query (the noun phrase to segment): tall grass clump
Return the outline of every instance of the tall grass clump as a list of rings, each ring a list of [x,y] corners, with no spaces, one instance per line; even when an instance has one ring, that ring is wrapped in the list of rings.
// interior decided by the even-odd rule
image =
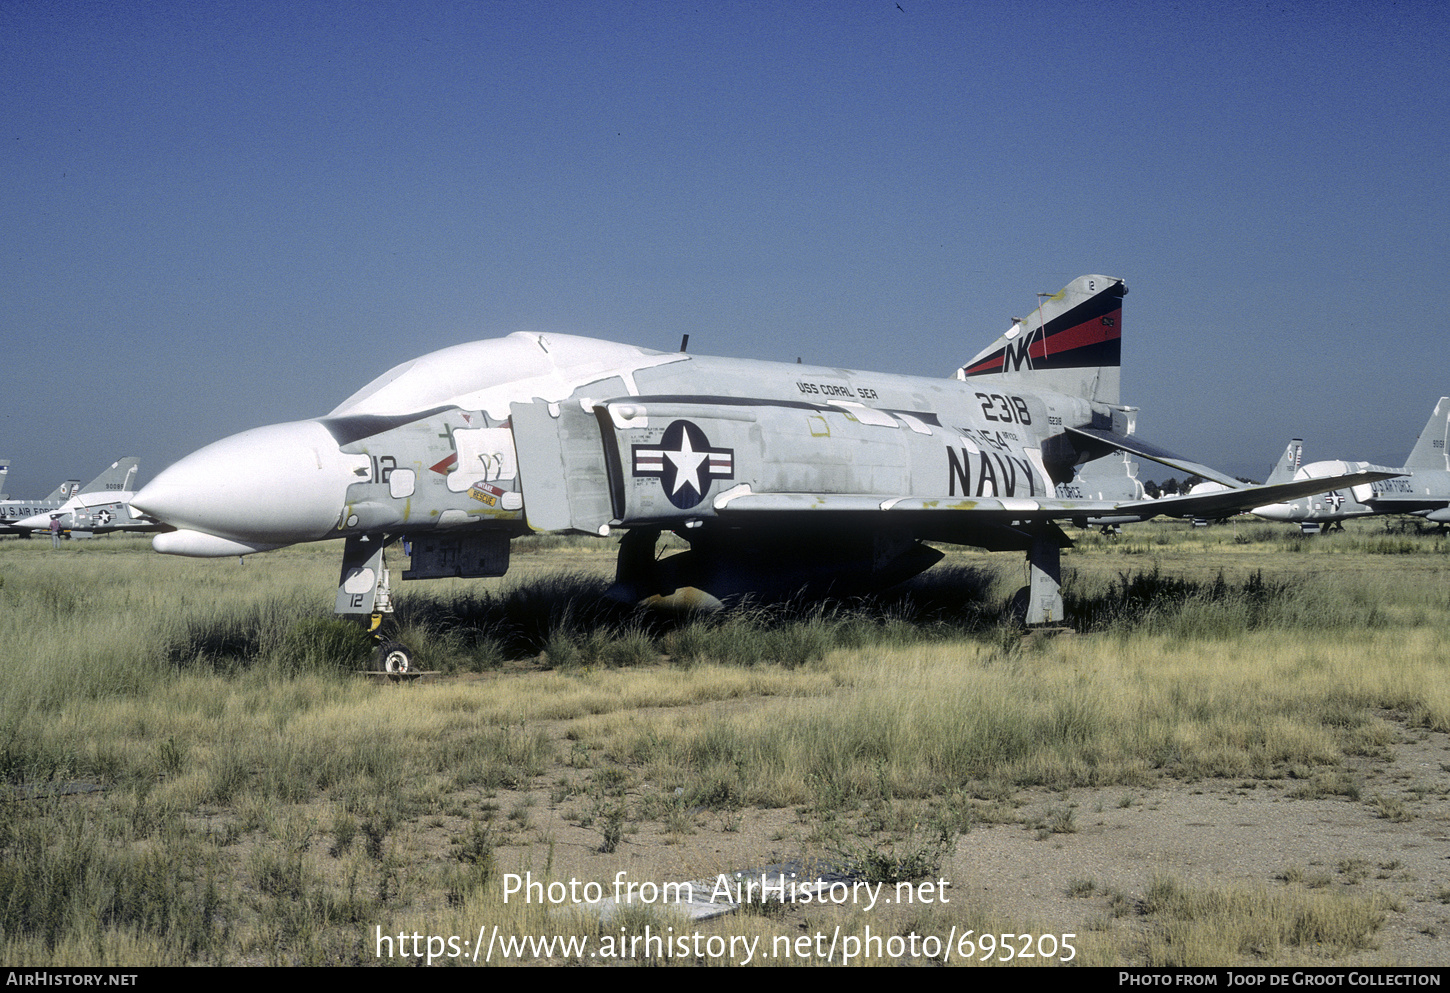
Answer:
[[[792,669],[824,658],[830,651],[888,648],[981,635],[1002,623],[1006,598],[996,594],[1000,579],[996,571],[977,567],[947,566],[931,570],[905,584],[874,595],[840,599],[800,598],[766,601],[747,598],[718,613],[686,615],[662,633],[663,648],[676,665],[688,666],[704,662],[746,666],[772,664]]]
[[[202,847],[182,839],[135,847],[108,838],[118,827],[114,820],[76,810],[53,809],[43,820],[16,809],[14,794],[0,800],[0,929],[9,962],[76,962],[68,953],[78,946],[90,948],[93,955],[110,943],[125,944],[131,936],[142,932],[161,945],[166,961],[191,961],[219,956],[225,937],[228,905],[218,881],[219,870]]]
[[[784,668],[796,668],[821,659],[835,645],[834,632],[839,622],[820,616],[798,619],[783,620],[762,608],[736,609],[713,618],[696,618],[665,636],[664,643],[677,665],[688,666],[704,662],[735,666],[778,665]]]
[[[329,616],[311,605],[280,595],[249,603],[240,603],[202,614],[193,614],[174,619],[166,653],[167,660],[175,670],[202,669],[224,674],[263,668],[277,675],[334,672],[360,668],[371,650],[371,639],[361,625]]]
[[[746,666],[766,664],[793,668],[817,661],[832,649],[908,643],[985,630],[997,623],[1002,607],[992,593],[998,580],[994,570],[950,566],[880,595],[842,599],[787,598],[769,601],[747,596],[716,612],[666,612],[621,602],[611,596],[608,580],[569,572],[538,575],[498,590],[423,590],[398,606],[399,628],[434,647],[428,667],[450,672],[495,664],[503,658],[543,658],[552,668],[575,669],[586,666],[625,667],[653,662],[666,655],[679,667],[704,662]]]
[[[165,675],[166,668],[162,659],[165,633],[149,614],[120,611],[112,604],[102,605],[90,590],[63,590],[52,582],[33,587],[13,580],[0,591],[0,644],[4,644],[4,665],[0,667],[0,716],[13,717],[36,708],[53,710],[76,698],[94,698],[142,693]]]
[[[335,618],[308,618],[294,624],[284,633],[273,662],[283,673],[332,673],[359,669],[368,658],[374,647],[371,637],[360,624]]]
[[[1142,912],[1151,926],[1145,956],[1147,966],[1202,966],[1278,960],[1286,950],[1332,959],[1373,947],[1373,935],[1384,923],[1392,902],[1381,894],[1364,897],[1298,890],[1275,892],[1244,887],[1190,887],[1172,877],[1159,875],[1150,882]]]
[[[804,802],[831,808],[849,807],[881,793],[885,782],[899,798],[925,799],[994,777],[1024,783],[1074,784],[1114,781],[1144,766],[1125,739],[1137,718],[1132,708],[1072,673],[984,664],[991,653],[982,646],[947,643],[891,649],[872,662],[833,655],[826,665],[842,686],[826,698],[807,696],[772,699],[747,710],[667,732],[632,725],[619,750],[643,750],[665,775],[678,776],[692,795],[713,792],[723,780],[746,802],[771,807]]]
[[[1166,576],[1156,567],[1151,572],[1121,573],[1115,582],[1077,582],[1064,590],[1066,611],[1084,631],[1140,632],[1186,638],[1227,638],[1246,631],[1269,629],[1281,630],[1372,629],[1389,623],[1384,611],[1368,591],[1339,584],[1331,586],[1300,578],[1268,579],[1258,570],[1240,582],[1228,582],[1222,573],[1209,582]]]
[[[619,629],[627,625],[636,608],[608,598],[609,579],[576,572],[542,573],[495,590],[464,588],[442,589],[422,587],[413,595],[398,598],[395,619],[401,628],[430,632],[453,631],[459,636],[454,650],[460,660],[487,644],[511,658],[537,657],[557,633],[573,636],[593,630]]]

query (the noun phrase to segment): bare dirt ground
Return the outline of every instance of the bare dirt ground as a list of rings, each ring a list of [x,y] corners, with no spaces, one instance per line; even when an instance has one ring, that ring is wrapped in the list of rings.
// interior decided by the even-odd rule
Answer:
[[[922,907],[889,906],[885,898],[869,910],[859,893],[838,910],[795,906],[776,925],[779,933],[812,934],[863,913],[876,933],[897,933],[961,919],[965,911],[1008,931],[1102,936],[1122,947],[1135,946],[1134,932],[1146,926],[1136,912],[1155,876],[1170,876],[1186,886],[1386,895],[1393,908],[1368,949],[1325,960],[1297,953],[1292,961],[1339,965],[1450,966],[1450,736],[1406,728],[1380,758],[1351,760],[1349,772],[1359,795],[1326,795],[1298,779],[1186,782],[1165,778],[1148,787],[1022,791],[993,805],[1001,815],[962,834],[936,876],[947,881],[948,906],[935,899],[934,917],[921,918]],[[610,880],[621,871],[634,883],[711,879],[770,865],[829,858],[833,845],[822,839],[819,815],[799,809],[745,810],[733,815],[696,809],[674,824],[649,819],[631,824],[615,853],[601,853],[602,824],[578,825],[578,801],[554,802],[538,790],[493,796],[499,815],[525,809],[528,827],[496,851],[500,873],[549,870],[551,879]],[[423,847],[441,846],[462,827],[449,823],[412,840]],[[738,917],[728,916],[699,928],[726,936],[743,929]],[[1217,965],[1267,965],[1275,962],[1246,958]],[[650,783],[633,784],[631,797],[655,790]]]
[[[1010,915],[1039,922],[1048,930],[1089,930],[1094,919],[1112,913],[1106,894],[1117,891],[1139,901],[1155,874],[1169,874],[1188,884],[1276,887],[1294,885],[1359,894],[1385,893],[1396,906],[1375,936],[1377,948],[1342,959],[1337,964],[1450,965],[1450,782],[1450,742],[1445,735],[1408,730],[1394,747],[1392,760],[1354,762],[1362,782],[1360,799],[1337,796],[1306,800],[1290,796],[1301,784],[1292,780],[1182,783],[1169,781],[1142,791],[1120,789],[1073,791],[1080,830],[1040,840],[1022,825],[1001,825],[975,830],[962,838],[950,866],[957,889]],[[1024,796],[1024,818],[1031,823],[1035,808],[1061,806],[1061,795]],[[1081,898],[1068,895],[1076,880],[1094,882],[1094,892]]]

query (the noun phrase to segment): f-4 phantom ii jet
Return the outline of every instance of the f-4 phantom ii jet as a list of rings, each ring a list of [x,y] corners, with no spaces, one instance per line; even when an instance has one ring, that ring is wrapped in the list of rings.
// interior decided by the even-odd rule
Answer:
[[[1441,397],[1397,477],[1353,486],[1337,485],[1299,499],[1257,507],[1251,513],[1270,520],[1297,522],[1308,532],[1349,518],[1388,514],[1413,514],[1443,525],[1450,522],[1450,408],[1450,397]],[[1293,479],[1327,479],[1358,471],[1369,464],[1336,460],[1318,462],[1298,467],[1300,440],[1294,439],[1268,482],[1291,474]],[[1290,460],[1296,468],[1286,472]]]
[[[253,429],[202,448],[161,473],[133,497],[133,507],[178,529],[153,539],[158,552],[199,556],[238,555],[327,538],[345,539],[336,612],[373,617],[374,629],[391,604],[381,549],[400,535],[412,542],[411,577],[503,575],[512,537],[535,531],[605,534],[622,527],[615,592],[633,600],[678,594],[707,602],[752,593],[880,588],[908,579],[941,558],[924,540],[1026,552],[1031,566],[1025,617],[1030,624],[1060,620],[1059,549],[1071,544],[1057,521],[1111,516],[1135,519],[1256,506],[1323,488],[1321,480],[1154,501],[1058,497],[1054,485],[1071,480],[1073,465],[1121,450],[1209,478],[1233,480],[1134,437],[1136,408],[1119,404],[1122,280],[1094,275],[1073,280],[946,380],[665,352],[565,335],[524,333],[445,348],[390,369],[323,417]],[[655,542],[666,529],[684,538],[689,550],[657,559]],[[1383,478],[1385,472],[1360,471],[1333,484],[1351,485]]]

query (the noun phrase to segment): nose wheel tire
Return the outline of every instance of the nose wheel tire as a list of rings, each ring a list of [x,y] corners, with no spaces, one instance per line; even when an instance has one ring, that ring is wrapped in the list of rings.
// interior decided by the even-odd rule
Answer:
[[[378,646],[372,657],[372,671],[396,674],[405,674],[414,671],[414,661],[411,651],[401,643],[394,641],[386,641]]]

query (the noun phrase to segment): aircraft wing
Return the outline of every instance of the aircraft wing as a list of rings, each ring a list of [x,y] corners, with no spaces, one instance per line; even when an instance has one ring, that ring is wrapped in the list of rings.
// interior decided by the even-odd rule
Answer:
[[[1234,512],[1306,495],[1393,477],[1401,474],[1383,466],[1352,474],[1265,486],[1238,485],[1238,489],[1149,500],[1123,501],[945,496],[933,498],[851,494],[847,495],[800,493],[754,493],[742,485],[717,496],[713,507],[722,515],[775,514],[779,515],[842,514],[902,514],[959,516],[990,525],[1008,525],[1015,522],[1059,520],[1112,515],[1146,520],[1159,515],[1180,516]]]
[[[1267,504],[1287,501],[1299,497],[1373,482],[1402,475],[1400,471],[1386,467],[1366,465],[1362,471],[1351,474],[1313,479],[1303,479],[1279,484],[1256,486],[1241,485],[1239,489],[1212,493],[1161,498],[1155,501],[1144,502],[1143,506],[1154,508],[1149,515],[1208,516],[1220,513],[1247,510]]]

